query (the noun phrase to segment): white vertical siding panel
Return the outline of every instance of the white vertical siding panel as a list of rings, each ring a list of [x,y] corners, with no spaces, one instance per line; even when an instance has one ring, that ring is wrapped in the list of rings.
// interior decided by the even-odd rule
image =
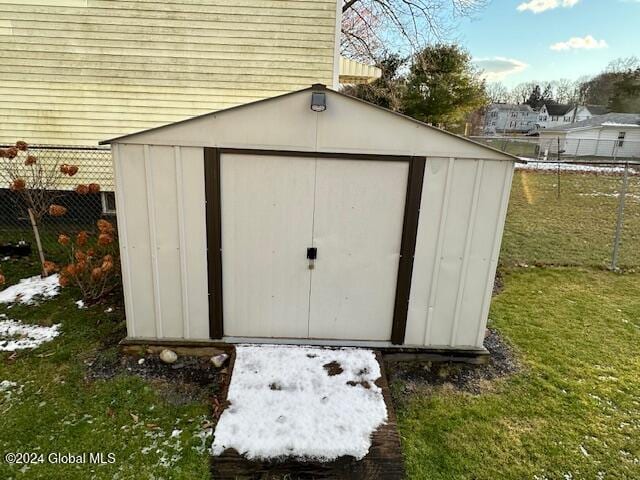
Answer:
[[[464,280],[465,286],[460,312],[460,321],[455,341],[457,345],[471,347],[479,346],[477,342],[477,332],[479,323],[486,323],[486,318],[482,318],[483,303],[487,289],[493,289],[493,278],[490,274],[491,261],[497,224],[501,221],[500,216],[502,201],[503,183],[505,179],[505,173],[511,166],[510,162],[485,161],[483,171],[477,209],[479,215],[472,232],[472,238],[468,261],[468,269]],[[483,281],[489,277],[488,285]]]
[[[130,260],[129,256],[127,236],[126,208],[126,197],[121,175],[122,175],[122,168],[120,164],[120,144],[114,144],[112,147],[112,153],[115,182],[116,211],[118,227],[118,235],[122,278],[125,309],[125,317],[128,337],[136,337],[136,324],[133,311],[133,298]]]
[[[182,152],[179,146],[173,147],[174,158],[176,191],[177,221],[179,240],[180,274],[180,287],[182,306],[182,310],[183,338],[190,338],[189,325],[189,306],[187,256],[187,242],[185,230],[184,215],[184,192],[185,188],[184,184],[183,175]]]
[[[156,318],[161,338],[180,338],[184,336],[183,328],[180,255],[176,180],[174,151],[173,147],[157,146],[150,146],[149,150],[148,163],[149,168],[147,172],[151,181],[151,187],[149,191],[152,200],[149,204],[150,218],[152,225],[152,242],[155,270],[154,275],[155,285],[157,314]]]
[[[191,339],[206,339],[210,338],[209,331],[207,257],[206,228],[206,207],[204,177],[204,152],[202,148],[193,148],[181,147],[181,168],[183,191],[182,190],[183,203],[182,220],[185,238],[184,258],[186,271],[182,287],[188,293],[182,297],[186,299],[185,309],[189,325],[188,331],[184,337]]]
[[[471,245],[473,234],[476,227],[477,210],[484,164],[484,160],[475,160],[476,165],[475,170],[471,209],[467,224],[465,236],[465,243],[463,255],[461,272],[458,279],[456,300],[449,342],[449,346],[453,346],[457,344],[457,339],[461,313],[461,306],[467,283],[467,277],[469,265]],[[466,161],[464,165],[471,163],[471,161]],[[470,168],[469,164],[466,168]]]
[[[449,344],[451,328],[453,321],[458,287],[463,261],[465,242],[465,234],[471,210],[473,188],[475,173],[475,162],[468,160],[454,160],[452,164],[452,170],[446,194],[447,202],[447,209],[442,222],[440,236],[442,240],[442,246],[434,275],[436,279],[429,308],[429,328],[428,345],[445,346]]]
[[[119,218],[125,225],[119,225],[119,231],[124,233],[127,250],[126,255],[127,268],[129,276],[128,285],[130,291],[129,314],[135,323],[135,336],[142,338],[151,338],[156,336],[153,280],[147,202],[147,180],[145,170],[144,147],[135,145],[121,145],[118,150],[119,155],[118,164],[118,181],[122,188],[120,198],[124,201],[122,210],[119,214]]]
[[[500,177],[502,181],[501,196],[499,209],[492,210],[493,213],[497,212],[497,219],[491,242],[492,246],[489,267],[483,284],[485,288],[480,320],[476,322],[477,326],[476,337],[476,346],[481,347],[483,343],[486,325],[493,289],[493,283],[497,267],[507,211],[510,194],[514,168],[513,162],[504,162],[500,165],[504,171],[504,175]]]
[[[447,165],[447,169],[445,185],[437,227],[437,244],[431,274],[431,278],[427,308],[424,338],[424,344],[428,345],[432,343],[432,335],[435,313],[435,305],[437,301],[437,297],[440,274],[441,270],[442,256],[444,245],[444,230],[446,225],[449,212],[449,202],[451,194],[451,186],[454,175],[455,158],[450,158]]]
[[[163,337],[162,326],[162,316],[160,302],[159,275],[158,270],[155,209],[155,195],[153,187],[152,168],[150,160],[150,149],[149,145],[144,145],[143,149],[144,155],[144,166],[146,193],[146,199],[147,213],[146,220],[148,224],[150,254],[151,258],[151,265],[153,292],[153,316],[155,324],[155,335],[158,339]]]
[[[436,261],[436,254],[438,246],[438,234],[446,188],[448,168],[450,160],[443,158],[428,158],[424,176],[415,254],[405,339],[405,344],[416,345],[424,345],[426,333],[427,312],[432,284],[432,275]]]

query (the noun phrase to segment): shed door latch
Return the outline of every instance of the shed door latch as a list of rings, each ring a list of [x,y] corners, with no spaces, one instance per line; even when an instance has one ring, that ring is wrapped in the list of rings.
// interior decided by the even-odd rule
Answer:
[[[311,270],[314,269],[315,259],[316,261],[317,255],[317,248],[315,247],[310,247],[308,248],[307,249],[307,259],[309,260],[309,264],[308,268]]]

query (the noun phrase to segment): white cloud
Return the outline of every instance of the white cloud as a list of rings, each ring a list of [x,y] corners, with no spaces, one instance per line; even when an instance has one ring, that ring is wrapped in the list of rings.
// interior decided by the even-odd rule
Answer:
[[[598,49],[605,48],[608,46],[605,40],[596,40],[592,35],[588,35],[584,37],[571,37],[568,41],[555,43],[550,46],[550,50],[561,51],[565,51],[575,49]]]
[[[474,59],[473,61],[483,72],[482,76],[489,82],[499,81],[510,75],[518,73],[526,69],[529,65],[519,60],[502,57],[494,57],[492,58],[482,58]]]
[[[517,10],[522,12],[528,10],[536,14],[541,13],[545,11],[555,9],[561,7],[565,8],[569,8],[574,6],[581,1],[579,0],[530,0],[530,1],[522,3],[518,5]]]

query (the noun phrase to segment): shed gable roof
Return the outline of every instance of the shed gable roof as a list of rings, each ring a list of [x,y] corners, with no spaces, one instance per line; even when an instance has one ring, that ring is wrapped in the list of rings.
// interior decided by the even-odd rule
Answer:
[[[502,152],[493,148],[426,124],[409,117],[327,88],[323,85],[313,85],[312,87],[263,100],[206,114],[170,124],[103,141],[101,144],[120,143],[273,149],[297,151],[306,151],[354,153],[379,153],[383,154],[480,158],[519,161],[517,157]],[[317,113],[310,110],[310,91],[321,91],[327,93],[327,110]]]

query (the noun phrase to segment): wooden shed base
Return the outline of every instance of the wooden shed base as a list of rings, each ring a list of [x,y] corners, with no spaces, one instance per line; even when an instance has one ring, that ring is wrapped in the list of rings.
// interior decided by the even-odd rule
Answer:
[[[344,457],[328,463],[299,461],[295,459],[285,459],[281,461],[260,462],[247,460],[234,450],[228,450],[218,457],[212,457],[211,464],[212,478],[217,480],[256,479],[278,479],[285,478],[289,480],[312,479],[397,480],[405,478],[405,473],[397,424],[381,354],[377,351],[376,356],[381,368],[381,376],[377,383],[382,391],[388,414],[388,421],[374,432],[370,451],[362,460],[358,461],[351,457]]]
[[[280,344],[317,346],[329,348],[339,348],[340,346],[373,349],[381,352],[386,362],[412,361],[457,362],[475,364],[482,364],[487,362],[489,358],[489,352],[485,349],[468,349],[454,348],[448,349],[442,348],[393,346],[377,347],[361,344],[348,345],[330,344],[325,345],[312,342],[302,343],[292,341],[288,342],[277,342]],[[141,354],[147,352],[157,353],[166,348],[173,350],[180,355],[203,356],[212,356],[224,351],[230,353],[234,348],[235,343],[212,340],[180,340],[123,338],[119,343],[122,350],[128,354]],[[248,340],[246,343],[257,343]]]

